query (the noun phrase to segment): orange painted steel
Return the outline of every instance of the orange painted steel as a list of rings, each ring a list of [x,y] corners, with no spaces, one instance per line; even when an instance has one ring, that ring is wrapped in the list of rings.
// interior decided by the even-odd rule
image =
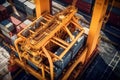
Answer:
[[[51,4],[50,0],[43,0],[45,1],[41,0],[35,0],[36,8],[36,15],[38,19],[43,13],[47,11],[48,12],[50,13],[50,8],[51,10],[50,5],[51,5],[50,2]]]
[[[90,26],[90,30],[88,35],[87,44],[86,44],[88,47],[88,54],[87,52],[88,58],[90,56],[96,47],[97,43],[98,45],[98,40],[100,35],[100,31],[102,27],[102,23],[103,24],[106,13],[106,12],[108,5],[108,1],[110,0],[96,0],[93,13],[92,16],[92,18]]]
[[[75,0],[71,6],[69,6],[64,10],[53,16],[54,15],[50,15],[50,13],[49,0],[43,0],[45,1],[40,0],[36,0],[36,11],[37,19],[30,24],[24,29],[19,33],[17,35],[18,37],[15,42],[15,47],[17,54],[18,52],[18,57],[14,56],[13,60],[24,69],[37,78],[41,80],[46,80],[51,79],[49,80],[54,80],[55,76],[54,67],[55,67],[53,63],[56,61],[61,60],[62,62],[62,59],[65,55],[72,47],[76,42],[83,34],[84,33],[84,29],[82,27],[78,22],[78,20],[75,15],[75,14],[77,11],[77,9],[75,7],[77,0]],[[75,63],[73,63],[65,73],[61,79],[63,80],[67,80],[70,76],[71,74],[74,70],[77,65],[81,63],[83,65],[87,63],[90,58],[91,54],[92,56],[98,42],[99,35],[105,15],[108,4],[108,0],[96,0],[93,13],[92,20],[90,26],[90,30],[88,36],[86,45],[84,49],[75,61]],[[61,46],[64,50],[60,55],[56,55],[55,53],[56,49],[60,48]],[[31,62],[39,71],[39,72],[33,68],[29,64],[28,62]],[[79,31],[75,38],[73,34],[72,33],[77,30],[77,31]],[[68,42],[67,43],[66,38],[70,37],[70,42]],[[78,74],[79,70],[76,74]],[[49,73],[49,77],[47,76]],[[73,27],[68,27],[71,26]]]
[[[53,80],[54,80],[55,76],[53,61],[54,62],[58,60],[61,60],[62,62],[62,59],[64,56],[70,49],[75,43],[82,34],[83,36],[84,31],[80,25],[79,27],[78,21],[74,21],[75,17],[76,9],[74,6],[68,6],[66,10],[62,11],[54,16],[50,15],[49,12],[44,13],[42,16],[37,19],[31,24],[29,25],[18,34],[18,39],[16,39],[15,43],[15,47],[18,54],[19,58],[15,57],[14,59],[17,64],[18,64],[33,75],[39,79],[38,77],[42,78],[43,79],[48,79],[46,78],[46,74],[47,72],[50,76],[50,79]],[[54,50],[54,46],[61,47],[65,48],[64,49],[64,51],[59,56],[55,54],[52,50]],[[37,67],[41,72],[42,73],[37,72],[32,68],[28,65],[27,61],[29,61]],[[79,32],[77,36],[75,38],[72,33],[76,30],[80,31]],[[71,42],[69,42],[69,43],[65,41],[66,37],[70,37],[71,38]],[[61,31],[67,34],[65,36],[61,36],[65,34],[59,32],[61,32]],[[36,27],[37,21],[39,24],[40,25]],[[69,25],[72,25],[72,28],[69,27]],[[46,62],[43,61],[45,60]]]

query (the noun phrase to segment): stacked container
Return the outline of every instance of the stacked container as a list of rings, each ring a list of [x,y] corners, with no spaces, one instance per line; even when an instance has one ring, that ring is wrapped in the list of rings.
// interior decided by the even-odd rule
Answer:
[[[10,16],[9,20],[16,26],[20,24],[22,22],[16,18],[12,16]]]
[[[33,22],[28,19],[27,19],[24,21],[16,27],[16,30],[18,34],[21,30],[22,30],[28,25],[32,23]]]
[[[119,27],[117,27],[120,29],[120,28],[119,28],[120,26],[120,9],[116,7],[113,7],[111,12],[110,15],[108,22],[113,25],[116,26],[119,26]]]
[[[92,5],[93,5],[95,0],[78,0],[76,4],[76,6],[79,10],[84,12],[88,14],[90,14],[92,9]],[[65,3],[72,4],[73,0],[63,0]]]
[[[0,47],[0,78],[4,77],[9,73],[8,68],[8,61],[10,57],[9,54],[4,48]],[[10,74],[9,77],[8,75],[9,79],[10,80],[11,76],[10,78]],[[2,78],[2,80],[3,80],[3,79]]]
[[[0,15],[0,21],[2,21],[2,15]]]
[[[13,0],[14,4],[16,8],[23,12],[25,12],[25,7],[24,2],[27,0]]]
[[[90,14],[92,9],[92,5],[94,2],[94,0],[78,0],[77,4],[76,5],[80,11],[82,11],[88,14]]]
[[[6,2],[6,0],[0,0],[0,4],[2,4]]]
[[[8,18],[8,15],[7,10],[4,6],[0,5],[0,10],[1,20]]]
[[[26,19],[23,23],[26,25],[28,25],[32,23],[33,22],[28,19]]]
[[[55,62],[54,63],[55,68],[53,69],[55,69],[56,77],[54,78],[58,79],[58,78],[62,72],[62,71],[66,66],[67,68],[68,63],[75,57],[78,52],[83,46],[85,42],[85,36],[84,35],[80,37],[69,51],[63,56],[62,60],[59,60]],[[61,46],[55,53],[55,54],[59,56],[64,50]],[[72,40],[68,37],[66,40],[66,42],[70,43],[71,41]],[[75,37],[78,33],[78,31],[75,31],[73,34]],[[56,71],[57,70],[59,71]]]
[[[9,20],[5,20],[0,23],[0,28],[2,32],[5,36],[9,38],[13,35],[12,32],[14,29],[14,27],[13,22],[12,24]]]
[[[25,9],[27,14],[27,16],[33,16],[34,18],[35,14],[35,7],[36,9],[35,4],[32,3],[28,1],[27,1],[23,4],[25,5]]]
[[[12,7],[9,2],[6,1],[4,4],[1,4],[5,7],[6,7],[8,14],[10,15],[13,11]]]

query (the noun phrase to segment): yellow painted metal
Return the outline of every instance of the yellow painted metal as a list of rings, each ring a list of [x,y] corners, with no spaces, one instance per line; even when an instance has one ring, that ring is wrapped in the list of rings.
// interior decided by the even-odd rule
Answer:
[[[42,13],[47,12],[51,13],[50,12],[50,0],[43,0],[45,1],[41,0],[35,0],[36,8],[36,15],[38,19],[42,14]]]
[[[63,80],[68,80],[68,77],[69,79],[71,72],[72,74],[72,70],[73,72],[75,68],[79,63],[83,62],[81,63],[83,64],[86,58],[86,54],[88,49],[86,48],[81,54],[77,60],[76,60],[74,64],[70,66],[70,67],[65,74],[62,79]],[[78,71],[79,71],[79,70],[78,69]]]
[[[18,59],[13,60],[20,66],[24,69],[28,71],[28,72],[34,76],[39,80],[46,80],[46,79],[42,77],[42,75],[38,73],[38,72],[31,68],[27,65],[26,65],[21,61]]]
[[[16,56],[14,59],[16,62],[18,64],[37,78],[39,79],[39,77],[42,79],[48,79],[46,78],[46,74],[47,72],[50,76],[50,79],[53,80],[54,80],[55,76],[54,67],[53,63],[58,60],[61,60],[62,62],[62,59],[64,56],[76,42],[81,35],[83,35],[84,31],[82,27],[79,25],[77,20],[73,20],[75,19],[76,8],[72,6],[68,6],[66,10],[62,11],[54,16],[50,15],[50,13],[45,13],[40,17],[36,19],[33,23],[29,25],[18,34],[18,39],[16,39],[15,44],[16,52],[18,53],[19,59]],[[54,51],[53,53],[52,50],[54,50],[55,47],[60,47],[64,48],[64,51],[60,54],[62,55],[56,55]],[[29,61],[41,71],[41,73],[38,72],[31,67],[30,66],[28,63],[28,61]],[[79,32],[76,36],[75,38],[73,34],[72,33],[77,30]],[[65,39],[70,36],[71,40],[68,44]],[[37,27],[35,27],[38,22],[39,20],[39,26]],[[61,35],[65,35],[64,34],[60,32],[63,32],[67,35],[63,36]],[[70,29],[69,25],[73,25],[72,26]]]
[[[15,47],[19,57],[20,61],[22,61],[21,56],[21,54],[18,48],[18,43],[19,43],[24,40],[21,38],[17,38],[19,39],[15,40]]]
[[[87,63],[91,56],[93,54],[96,47],[97,46],[100,34],[100,31],[104,20],[106,11],[108,6],[108,0],[96,0],[93,13],[92,16],[91,25],[90,23],[90,28],[87,41],[86,46],[86,47],[79,57],[79,58],[76,59],[74,65],[73,63],[63,77],[62,80],[67,80],[70,76],[71,74],[74,70],[77,65],[81,63],[82,64],[81,67],[85,65]],[[76,74],[80,73],[81,71],[81,69],[77,71]],[[73,20],[76,22],[76,19]],[[75,74],[74,77],[76,76]],[[77,24],[76,25],[77,27]]]
[[[45,1],[39,0],[37,0],[35,1],[36,5],[36,11],[37,19],[34,21],[19,33],[18,34],[18,39],[16,39],[15,43],[15,47],[16,51],[18,54],[19,58],[18,58],[14,56],[13,60],[24,69],[33,75],[37,78],[42,80],[46,80],[48,79],[46,76],[48,73],[50,77],[49,79],[54,80],[55,76],[54,68],[54,64],[53,63],[58,60],[62,60],[63,57],[83,34],[85,32],[84,31],[80,24],[79,26],[78,20],[75,15],[75,14],[77,11],[77,9],[75,7],[77,0],[74,1],[72,5],[73,6],[68,6],[65,10],[53,16],[51,15],[50,14],[49,0],[43,0]],[[98,42],[99,35],[101,28],[102,24],[104,20],[105,15],[108,4],[108,0],[96,0],[94,8],[92,20],[90,25],[90,29],[87,40],[86,47],[79,57],[71,66],[64,76],[63,76],[62,80],[67,80],[69,76],[70,76],[72,72],[79,63],[85,64],[85,61],[89,61],[88,60],[92,54]],[[58,50],[58,48],[62,47],[64,50],[60,55],[56,55],[55,53],[56,49],[55,50],[56,46]],[[28,63],[28,61],[29,61],[41,71],[39,72],[31,67]],[[76,38],[72,33],[76,30],[80,32],[76,35]],[[68,37],[72,38],[70,42],[67,42],[65,39]],[[72,24],[73,28],[69,28],[69,24],[70,25]],[[39,24],[36,28],[36,26],[39,22]]]
[[[104,22],[105,15],[108,5],[108,0],[96,0],[93,13],[92,16],[91,25],[90,23],[90,28],[88,36],[87,42],[86,46],[87,44],[88,50],[87,57],[89,57],[93,52],[96,47],[96,46],[98,43],[98,39],[100,35],[100,31],[102,26],[103,20]]]

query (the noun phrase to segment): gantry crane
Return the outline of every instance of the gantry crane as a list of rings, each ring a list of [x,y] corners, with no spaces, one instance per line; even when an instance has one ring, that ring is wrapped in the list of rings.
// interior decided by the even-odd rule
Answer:
[[[81,52],[77,57],[73,57],[75,58],[75,60],[72,58],[68,68],[62,73],[58,73],[65,68],[66,62],[63,66],[64,60],[69,60],[69,58],[63,58],[67,55],[68,56],[73,55],[75,54],[72,49],[73,46],[76,46],[77,42],[81,42],[83,45],[84,41],[81,40],[84,39],[84,30],[80,24],[78,22],[78,18],[74,14],[78,11],[75,7],[77,0],[73,0],[73,4],[69,6],[64,10],[55,15],[51,15],[50,12],[51,12],[50,5],[51,0],[43,0],[45,1],[39,0],[35,0],[36,6],[36,14],[37,18],[33,23],[29,25],[24,29],[17,35],[18,37],[15,41],[15,49],[16,53],[12,53],[15,55],[11,55],[11,61],[12,61],[20,66],[28,72],[33,75],[37,78],[41,80],[47,80],[51,79],[52,80],[57,79],[60,74],[62,74],[62,77],[59,77],[59,78],[63,80],[67,80],[70,77],[74,70],[78,65],[80,66],[76,73],[73,77],[76,78],[86,64],[91,58],[94,54],[95,49],[97,46],[100,34],[99,34],[103,23],[108,5],[108,0],[96,0],[94,7],[94,9],[89,32],[86,43],[85,43],[84,47],[81,48]],[[58,65],[61,69],[56,68]],[[73,63],[72,61],[73,59],[74,61]]]

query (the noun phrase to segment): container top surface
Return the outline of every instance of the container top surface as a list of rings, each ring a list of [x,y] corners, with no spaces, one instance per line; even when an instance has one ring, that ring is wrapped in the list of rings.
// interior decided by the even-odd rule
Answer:
[[[22,22],[21,21],[12,16],[9,17],[11,18],[9,18],[12,23],[16,25],[18,25]]]
[[[31,24],[33,22],[28,19],[26,19],[23,23],[27,25]]]
[[[27,25],[23,23],[22,23],[18,26],[20,26],[20,28],[24,29]]]
[[[35,5],[32,3],[28,1],[27,0],[24,4],[28,7],[32,9],[35,9]]]
[[[10,23],[10,21],[9,20],[5,20],[0,23],[5,26],[6,25]]]
[[[4,6],[0,5],[0,11],[2,11],[6,9]]]
[[[93,0],[81,0],[90,4],[92,4]]]
[[[8,2],[3,3],[5,4],[1,4],[5,7],[11,6],[10,5],[10,3]]]
[[[25,2],[27,0],[18,0],[20,2]],[[17,1],[17,0],[16,0],[16,1]]]

